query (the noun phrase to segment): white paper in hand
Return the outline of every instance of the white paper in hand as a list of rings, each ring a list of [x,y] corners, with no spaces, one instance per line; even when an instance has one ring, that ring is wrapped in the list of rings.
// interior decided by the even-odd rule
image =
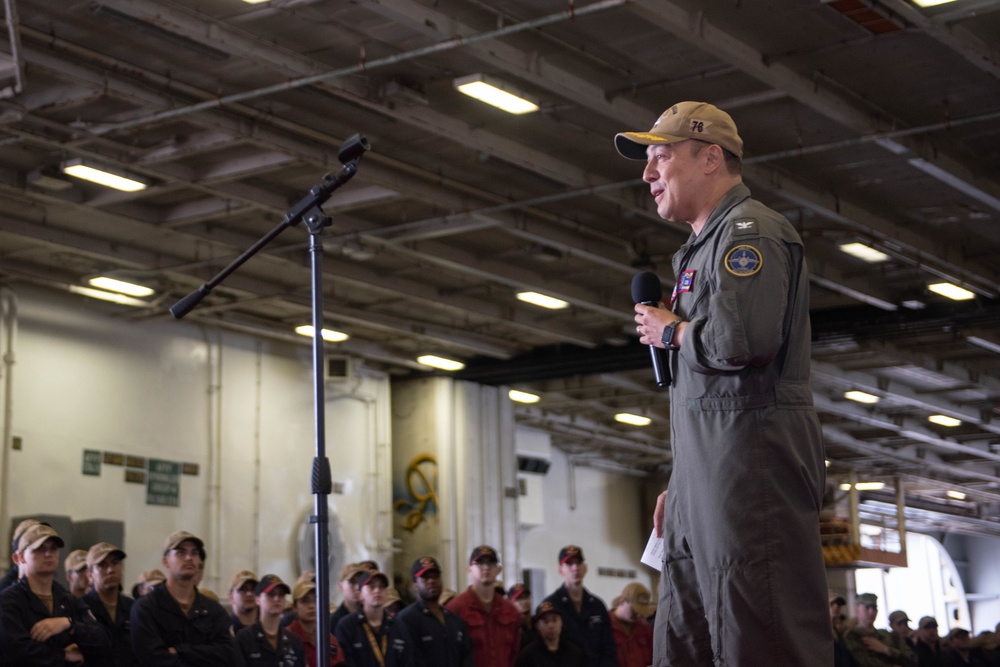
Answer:
[[[656,537],[654,528],[650,536],[640,561],[644,564],[657,570],[661,570],[662,566],[664,552],[663,541],[663,537]]]

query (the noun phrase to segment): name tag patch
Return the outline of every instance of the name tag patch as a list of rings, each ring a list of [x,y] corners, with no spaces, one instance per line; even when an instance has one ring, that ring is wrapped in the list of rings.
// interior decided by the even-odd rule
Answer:
[[[671,308],[673,306],[676,299],[681,293],[691,292],[692,291],[696,270],[692,269],[689,269],[682,271],[675,285],[670,301]]]

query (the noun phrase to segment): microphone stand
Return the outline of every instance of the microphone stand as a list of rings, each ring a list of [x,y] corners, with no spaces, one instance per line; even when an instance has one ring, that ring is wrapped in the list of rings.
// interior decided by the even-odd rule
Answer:
[[[370,147],[366,138],[355,133],[343,143],[338,156],[344,167],[334,176],[325,174],[322,184],[312,188],[306,196],[285,213],[284,220],[255,243],[209,281],[174,304],[169,310],[175,318],[180,319],[188,313],[227,277],[286,229],[304,220],[310,237],[312,297],[313,356],[315,432],[315,456],[312,463],[311,488],[315,497],[314,512],[309,521],[315,524],[315,546],[317,611],[316,628],[317,664],[323,666],[329,665],[330,647],[328,508],[328,497],[332,490],[332,479],[329,461],[326,455],[324,407],[325,402],[323,376],[324,349],[321,332],[323,328],[322,287],[322,231],[332,223],[321,208],[336,189],[348,182],[356,174],[361,157]]]

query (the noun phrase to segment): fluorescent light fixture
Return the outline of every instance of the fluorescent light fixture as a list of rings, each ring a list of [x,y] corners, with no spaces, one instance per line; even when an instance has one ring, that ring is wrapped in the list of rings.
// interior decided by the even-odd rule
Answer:
[[[69,285],[68,287],[70,292],[101,300],[107,301],[123,305],[127,305],[137,307],[150,307],[151,303],[125,295],[78,285]]]
[[[567,308],[569,303],[563,300],[536,292],[530,291],[516,293],[517,299],[543,308],[555,310]]]
[[[953,499],[961,501],[966,499],[966,494],[960,491],[954,490],[946,490],[946,496]]]
[[[928,289],[933,292],[953,300],[967,300],[971,299],[975,296],[973,292],[951,283],[946,282],[944,283],[937,283],[928,285]]]
[[[956,0],[913,0],[916,5],[920,7],[926,8],[949,3]]]
[[[247,4],[260,4],[271,1],[269,0],[242,0]]]
[[[871,491],[884,489],[885,485],[885,482],[859,482],[855,484],[855,488],[860,491]],[[849,491],[851,487],[849,483],[842,483],[839,488],[844,491]]]
[[[857,242],[842,244],[839,247],[841,251],[869,263],[875,263],[887,261],[890,257],[886,254],[867,245]]]
[[[349,338],[348,334],[334,330],[323,328],[321,334],[322,339],[328,342],[343,342]],[[314,327],[311,325],[300,325],[295,328],[295,332],[306,337],[314,337]]]
[[[418,363],[445,371],[456,371],[461,370],[465,367],[465,363],[433,355],[423,355],[417,358]]]
[[[653,421],[649,417],[623,412],[615,415],[615,420],[621,423],[637,426],[648,426]]]
[[[136,192],[146,188],[147,184],[139,180],[109,171],[103,167],[98,168],[92,164],[88,164],[79,158],[64,162],[61,166],[62,171],[71,176],[125,192]]]
[[[844,397],[850,400],[867,404],[874,404],[880,402],[880,397],[868,393],[863,391],[855,390],[844,392]]]
[[[537,111],[540,107],[533,102],[523,97],[523,93],[500,81],[481,74],[476,74],[454,79],[454,86],[460,92],[512,114],[523,114]]]
[[[508,393],[509,399],[516,402],[530,404],[538,402],[540,400],[540,396],[527,392],[511,389]]]
[[[946,427],[955,427],[962,424],[961,420],[949,416],[938,414],[928,416],[928,421]]]
[[[99,276],[90,279],[88,281],[91,286],[108,291],[115,292],[135,297],[146,297],[154,294],[154,290],[144,286],[104,276]]]

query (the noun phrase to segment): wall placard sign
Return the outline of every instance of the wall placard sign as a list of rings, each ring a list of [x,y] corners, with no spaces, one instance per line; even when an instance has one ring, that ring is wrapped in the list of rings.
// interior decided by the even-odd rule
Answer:
[[[82,475],[101,476],[101,466],[103,455],[101,451],[83,449]]]
[[[154,505],[178,507],[179,501],[181,464],[174,462],[149,458],[148,462],[147,491],[147,505]]]

